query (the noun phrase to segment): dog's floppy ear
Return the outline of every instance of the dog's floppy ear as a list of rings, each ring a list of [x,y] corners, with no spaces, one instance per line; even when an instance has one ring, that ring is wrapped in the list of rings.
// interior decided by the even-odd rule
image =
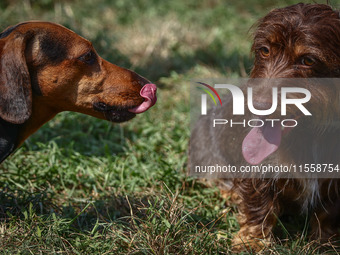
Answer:
[[[8,34],[5,38],[1,38],[1,33],[0,36],[0,108],[0,117],[4,120],[14,124],[22,124],[30,117],[32,110],[32,95],[29,71],[26,63],[25,54],[26,43],[28,36],[22,33],[17,33],[13,30],[9,36]]]

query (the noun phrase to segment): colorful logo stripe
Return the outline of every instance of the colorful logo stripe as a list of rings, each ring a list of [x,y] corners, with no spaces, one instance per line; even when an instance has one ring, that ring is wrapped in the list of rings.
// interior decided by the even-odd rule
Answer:
[[[217,105],[217,103],[215,99],[209,90],[199,87],[197,87],[197,88],[202,90],[208,94],[210,95],[210,96],[213,100],[215,105]]]
[[[222,107],[222,102],[220,97],[216,90],[211,86],[205,83],[201,82],[196,82],[202,85],[207,87],[208,88],[212,91],[214,92],[214,93],[218,98],[221,105]],[[209,91],[202,88],[199,88],[205,91],[206,93],[210,95],[210,96],[213,100],[214,101],[215,105],[217,105],[216,101],[213,96]]]

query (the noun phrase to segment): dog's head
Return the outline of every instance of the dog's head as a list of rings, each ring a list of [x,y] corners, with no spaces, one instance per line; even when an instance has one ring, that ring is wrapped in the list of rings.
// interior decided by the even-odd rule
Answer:
[[[254,35],[254,42],[252,46],[252,50],[255,55],[255,59],[254,66],[251,72],[251,78],[276,78],[321,77],[340,77],[340,21],[339,12],[326,5],[320,4],[298,4],[289,7],[278,9],[272,11],[259,21],[257,28]]]
[[[253,83],[253,106],[259,110],[267,110],[273,105],[272,88],[276,87],[278,91],[278,104],[275,112],[265,117],[269,119],[290,119],[299,123],[297,128],[283,128],[280,122],[267,122],[260,128],[253,128],[245,138],[242,145],[243,154],[248,162],[257,164],[277,150],[284,136],[295,132],[297,137],[302,137],[308,132],[315,136],[325,131],[331,123],[340,118],[340,85],[335,83],[331,80],[317,80],[309,78],[340,78],[340,21],[339,12],[326,5],[320,4],[298,4],[273,10],[258,22],[254,35],[254,42],[251,48],[255,56],[254,66],[251,72],[251,78],[263,78]],[[311,113],[312,117],[304,115],[302,111],[294,104],[288,104],[286,114],[281,113],[282,87],[301,87],[307,89],[311,95],[310,100],[302,105]],[[285,95],[290,99],[300,99],[305,98],[306,94],[296,93],[292,93]],[[284,78],[295,78],[294,82]],[[255,116],[260,119],[264,116]]]
[[[25,123],[32,115],[32,97],[35,96],[39,102],[53,114],[63,111],[75,111],[116,122],[121,122],[131,119],[137,113],[144,112],[156,102],[155,86],[150,84],[148,80],[131,71],[112,64],[106,61],[99,56],[90,42],[65,27],[56,24],[45,22],[25,22],[5,30],[0,36],[1,65],[0,70],[0,117],[6,121],[17,124]]]
[[[106,61],[99,56],[90,42],[65,27],[54,23],[33,21],[35,22],[25,22],[9,28],[0,34],[0,162],[29,136],[58,113],[62,111],[73,111],[116,122],[121,122],[129,120],[137,114],[148,110],[156,101],[156,86],[134,72],[117,66]]]

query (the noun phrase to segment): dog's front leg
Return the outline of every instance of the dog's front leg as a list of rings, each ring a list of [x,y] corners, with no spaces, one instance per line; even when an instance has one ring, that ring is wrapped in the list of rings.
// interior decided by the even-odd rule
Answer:
[[[273,185],[271,185],[271,180],[251,179],[241,179],[235,180],[237,183],[236,187],[241,200],[239,208],[239,219],[240,229],[233,240],[233,250],[238,251],[248,249],[255,251],[259,251],[269,243],[270,235],[273,228],[276,223],[279,212],[279,208],[275,194]]]

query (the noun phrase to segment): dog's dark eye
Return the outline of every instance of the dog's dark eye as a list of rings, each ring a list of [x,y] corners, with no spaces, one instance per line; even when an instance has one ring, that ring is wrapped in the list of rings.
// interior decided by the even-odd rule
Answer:
[[[303,65],[310,66],[314,65],[315,64],[315,60],[309,57],[304,57],[303,59],[302,57],[302,61],[301,59]]]
[[[79,60],[80,60],[85,63],[89,64],[93,64],[95,61],[96,57],[93,51],[91,51],[85,54],[80,57],[79,56]]]
[[[270,54],[270,52],[268,48],[267,47],[263,47],[259,49],[260,54],[264,57],[268,57]]]

